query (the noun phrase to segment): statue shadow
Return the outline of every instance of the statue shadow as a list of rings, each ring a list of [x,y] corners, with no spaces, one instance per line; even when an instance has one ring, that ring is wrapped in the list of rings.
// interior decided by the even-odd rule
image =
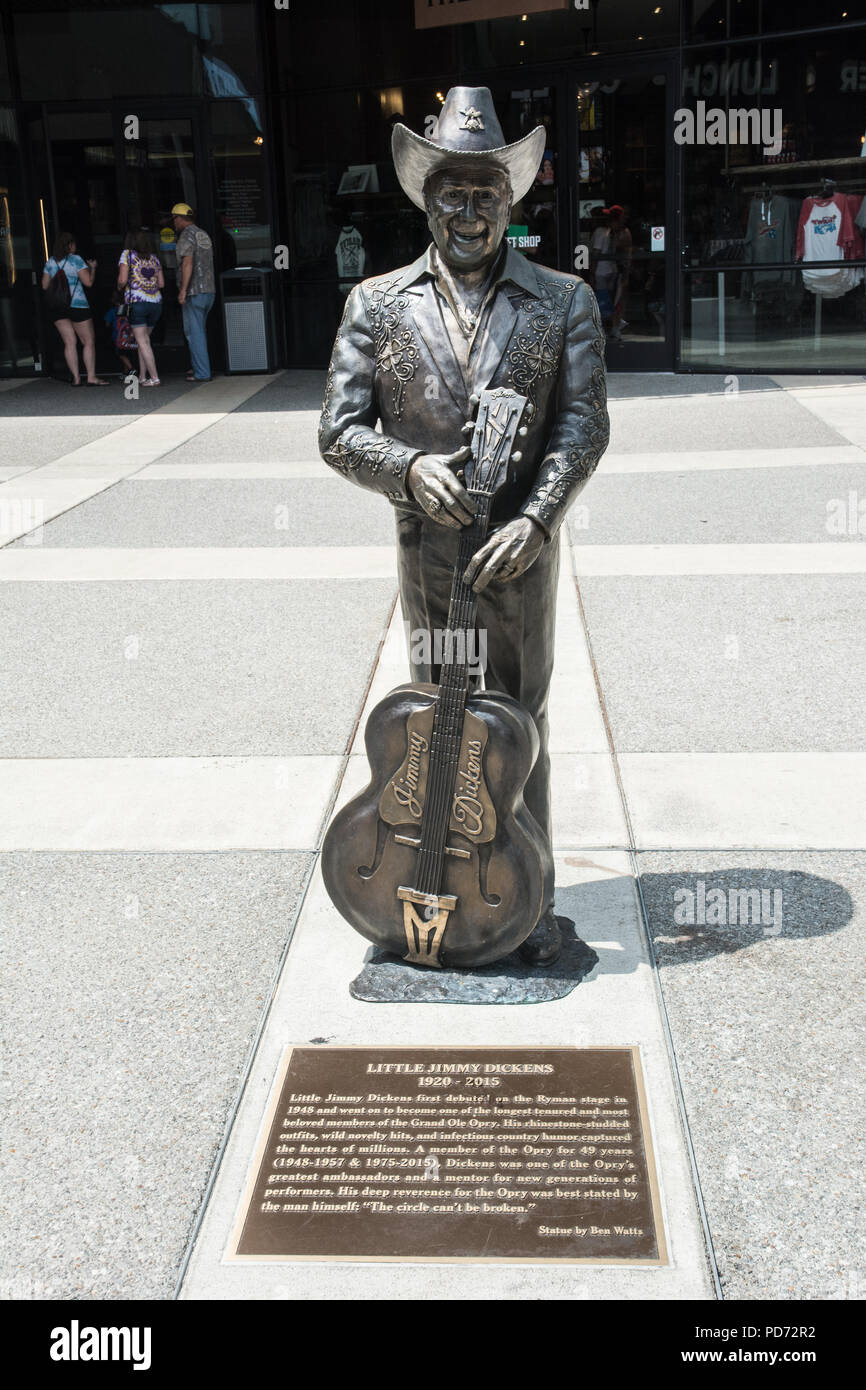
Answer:
[[[659,968],[752,950],[773,939],[792,940],[829,937],[846,926],[854,915],[854,903],[847,889],[835,881],[805,871],[732,865],[718,870],[640,874],[646,913]]]
[[[434,969],[409,963],[392,954],[369,947],[362,970],[349,987],[354,999],[375,1003],[531,1004],[567,997],[582,981],[632,973],[647,960],[637,887],[631,874],[606,872],[605,878],[556,888],[556,910],[563,937],[562,954],[552,966],[527,965],[516,952],[491,965],[469,969]],[[715,870],[641,874],[641,885],[653,949],[660,969],[751,949],[772,938],[826,937],[843,928],[853,917],[854,904],[848,891],[834,881],[802,871],[733,866]]]

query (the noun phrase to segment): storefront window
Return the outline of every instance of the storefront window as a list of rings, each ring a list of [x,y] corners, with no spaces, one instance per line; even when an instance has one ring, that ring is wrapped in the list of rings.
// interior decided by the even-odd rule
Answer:
[[[454,26],[461,66],[514,66],[540,62],[579,61],[588,57],[672,46],[679,41],[680,19],[678,0],[664,0],[658,5],[648,0],[590,0],[586,8],[563,2],[540,13],[519,14]]]
[[[26,223],[25,204],[17,128],[14,113],[10,107],[0,107],[0,373],[33,369],[36,352],[37,324],[32,283],[32,257]]]
[[[9,99],[12,94],[5,40],[3,29],[3,16],[0,14],[0,100]]]
[[[77,99],[85,92],[88,98],[129,98],[182,93],[186,95],[237,96],[259,89],[254,10],[251,4],[158,4],[146,8],[45,10],[32,8],[12,15],[23,99],[52,100]]]
[[[321,0],[293,0],[289,9],[275,11],[271,22],[280,88],[306,89],[319,86],[357,86],[363,83],[388,83],[426,76],[437,77],[455,67],[454,25],[432,29],[415,27],[414,0],[328,0],[326,13]]]
[[[273,265],[273,247],[268,209],[265,140],[260,103],[251,100],[244,102],[220,102],[211,105],[211,146],[215,184],[215,210],[222,246],[221,262],[224,269],[260,264]]]
[[[609,74],[604,81],[587,81],[578,85],[576,118],[578,153],[578,240],[588,259],[584,273],[595,291],[608,345],[608,362],[624,369],[634,365],[661,369],[668,363],[658,355],[665,348],[668,335],[666,261],[671,248],[666,239],[667,177],[666,125],[667,73],[648,67],[626,70],[620,75]]]
[[[723,39],[788,32],[856,22],[866,19],[866,0],[824,0],[820,6],[812,0],[703,0],[684,0],[684,33],[686,39]]]
[[[850,40],[836,35],[815,39],[700,51],[685,67],[678,126],[683,137],[685,206],[683,326],[683,365],[718,368],[731,360],[744,368],[766,364],[807,370],[824,367],[862,371],[866,341],[866,300],[864,242],[866,227],[866,123],[860,79],[862,65]]]
[[[400,190],[390,154],[393,125],[400,120],[419,132],[440,107],[434,84],[424,83],[396,87],[330,91],[314,103],[305,93],[285,103],[285,186],[290,228],[290,263],[293,282],[290,312],[296,319],[292,339],[296,361],[311,362],[326,358],[349,291],[356,281],[413,261],[428,244],[426,220]]]

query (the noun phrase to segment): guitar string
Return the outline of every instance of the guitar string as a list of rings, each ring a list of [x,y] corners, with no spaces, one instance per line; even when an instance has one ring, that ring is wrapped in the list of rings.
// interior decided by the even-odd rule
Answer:
[[[436,720],[429,765],[432,771],[429,805],[429,818],[425,817],[427,834],[422,833],[422,848],[424,852],[426,886],[422,891],[435,892],[438,884],[434,882],[444,854],[444,844],[447,837],[447,823],[444,838],[441,832],[453,780],[452,762],[455,756],[459,759],[459,744],[457,740],[456,697],[459,692],[453,679],[453,667],[446,667],[445,680],[440,682],[440,697],[439,716]],[[456,601],[450,606],[449,629],[456,630],[460,620],[466,613],[466,595],[461,576],[480,539],[481,529],[478,517],[469,531],[462,536],[453,586]]]
[[[466,566],[486,536],[492,493],[492,483],[514,421],[512,411],[506,407],[506,421],[492,449],[480,462],[480,487],[472,490],[481,494],[479,511],[472,526],[462,536],[452,590],[448,624],[449,633],[462,632],[464,662],[449,662],[441,673],[428,768],[432,774],[421,831],[416,882],[418,890],[431,894],[438,893],[443,869],[452,801],[462,738],[468,683],[468,659],[467,642],[469,621],[477,604],[477,595],[462,581]],[[463,673],[459,685],[456,678],[459,670]],[[489,410],[482,427],[487,427]]]
[[[437,892],[441,881],[450,811],[446,821],[445,812],[453,796],[463,724],[458,715],[465,711],[466,689],[468,682],[468,661],[461,664],[466,670],[459,686],[454,678],[456,665],[446,666],[444,681],[440,680],[440,707],[435,718],[429,766],[434,767],[428,815],[424,819],[430,831],[426,836],[422,825],[421,859],[417,881],[420,891]],[[476,596],[461,580],[466,566],[486,535],[493,479],[512,421],[511,411],[507,411],[506,424],[485,461],[482,457],[479,480],[484,494],[479,513],[468,534],[464,531],[454,578],[452,597],[449,613],[449,630],[463,630],[465,651],[466,630]],[[420,885],[422,867],[424,886]]]
[[[436,892],[440,880],[450,814],[446,818],[445,811],[450,805],[462,737],[462,722],[458,716],[465,708],[465,694],[466,678],[458,685],[455,678],[457,666],[469,663],[447,665],[440,686],[441,712],[436,729],[436,749],[430,748],[434,774],[430,800],[429,835],[425,838],[429,848],[425,876],[428,886],[424,891]],[[466,629],[475,597],[462,580],[462,574],[483,537],[487,523],[488,499],[484,498],[475,522],[462,537],[453,586],[453,599],[449,614],[449,628],[452,632],[462,629],[464,633],[464,654]]]

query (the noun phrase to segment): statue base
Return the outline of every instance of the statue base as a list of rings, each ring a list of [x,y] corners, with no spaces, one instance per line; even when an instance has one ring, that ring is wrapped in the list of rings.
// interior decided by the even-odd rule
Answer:
[[[573,921],[564,917],[556,917],[562,932],[562,951],[557,961],[551,966],[527,965],[515,950],[501,961],[474,969],[432,969],[411,964],[388,952],[374,950],[361,972],[350,984],[351,997],[364,1002],[384,1003],[525,1004],[543,1003],[566,997],[593,970],[598,961],[597,953],[576,935]]]

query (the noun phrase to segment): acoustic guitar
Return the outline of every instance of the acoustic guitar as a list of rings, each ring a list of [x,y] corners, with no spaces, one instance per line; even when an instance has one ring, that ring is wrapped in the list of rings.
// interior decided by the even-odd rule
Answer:
[[[475,503],[475,520],[462,530],[454,573],[439,685],[406,683],[391,691],[371,712],[366,728],[366,747],[371,773],[370,784],[334,817],[323,842],[322,865],[325,887],[338,910],[363,937],[412,964],[436,968],[481,966],[500,959],[525,941],[537,923],[550,885],[544,833],[524,804],[523,791],[538,754],[538,734],[530,714],[508,694],[486,690],[470,693],[470,656],[474,648],[477,597],[462,579],[468,563],[487,538],[493,497],[505,482],[527,400],[507,389],[492,389],[481,394],[464,482]]]

